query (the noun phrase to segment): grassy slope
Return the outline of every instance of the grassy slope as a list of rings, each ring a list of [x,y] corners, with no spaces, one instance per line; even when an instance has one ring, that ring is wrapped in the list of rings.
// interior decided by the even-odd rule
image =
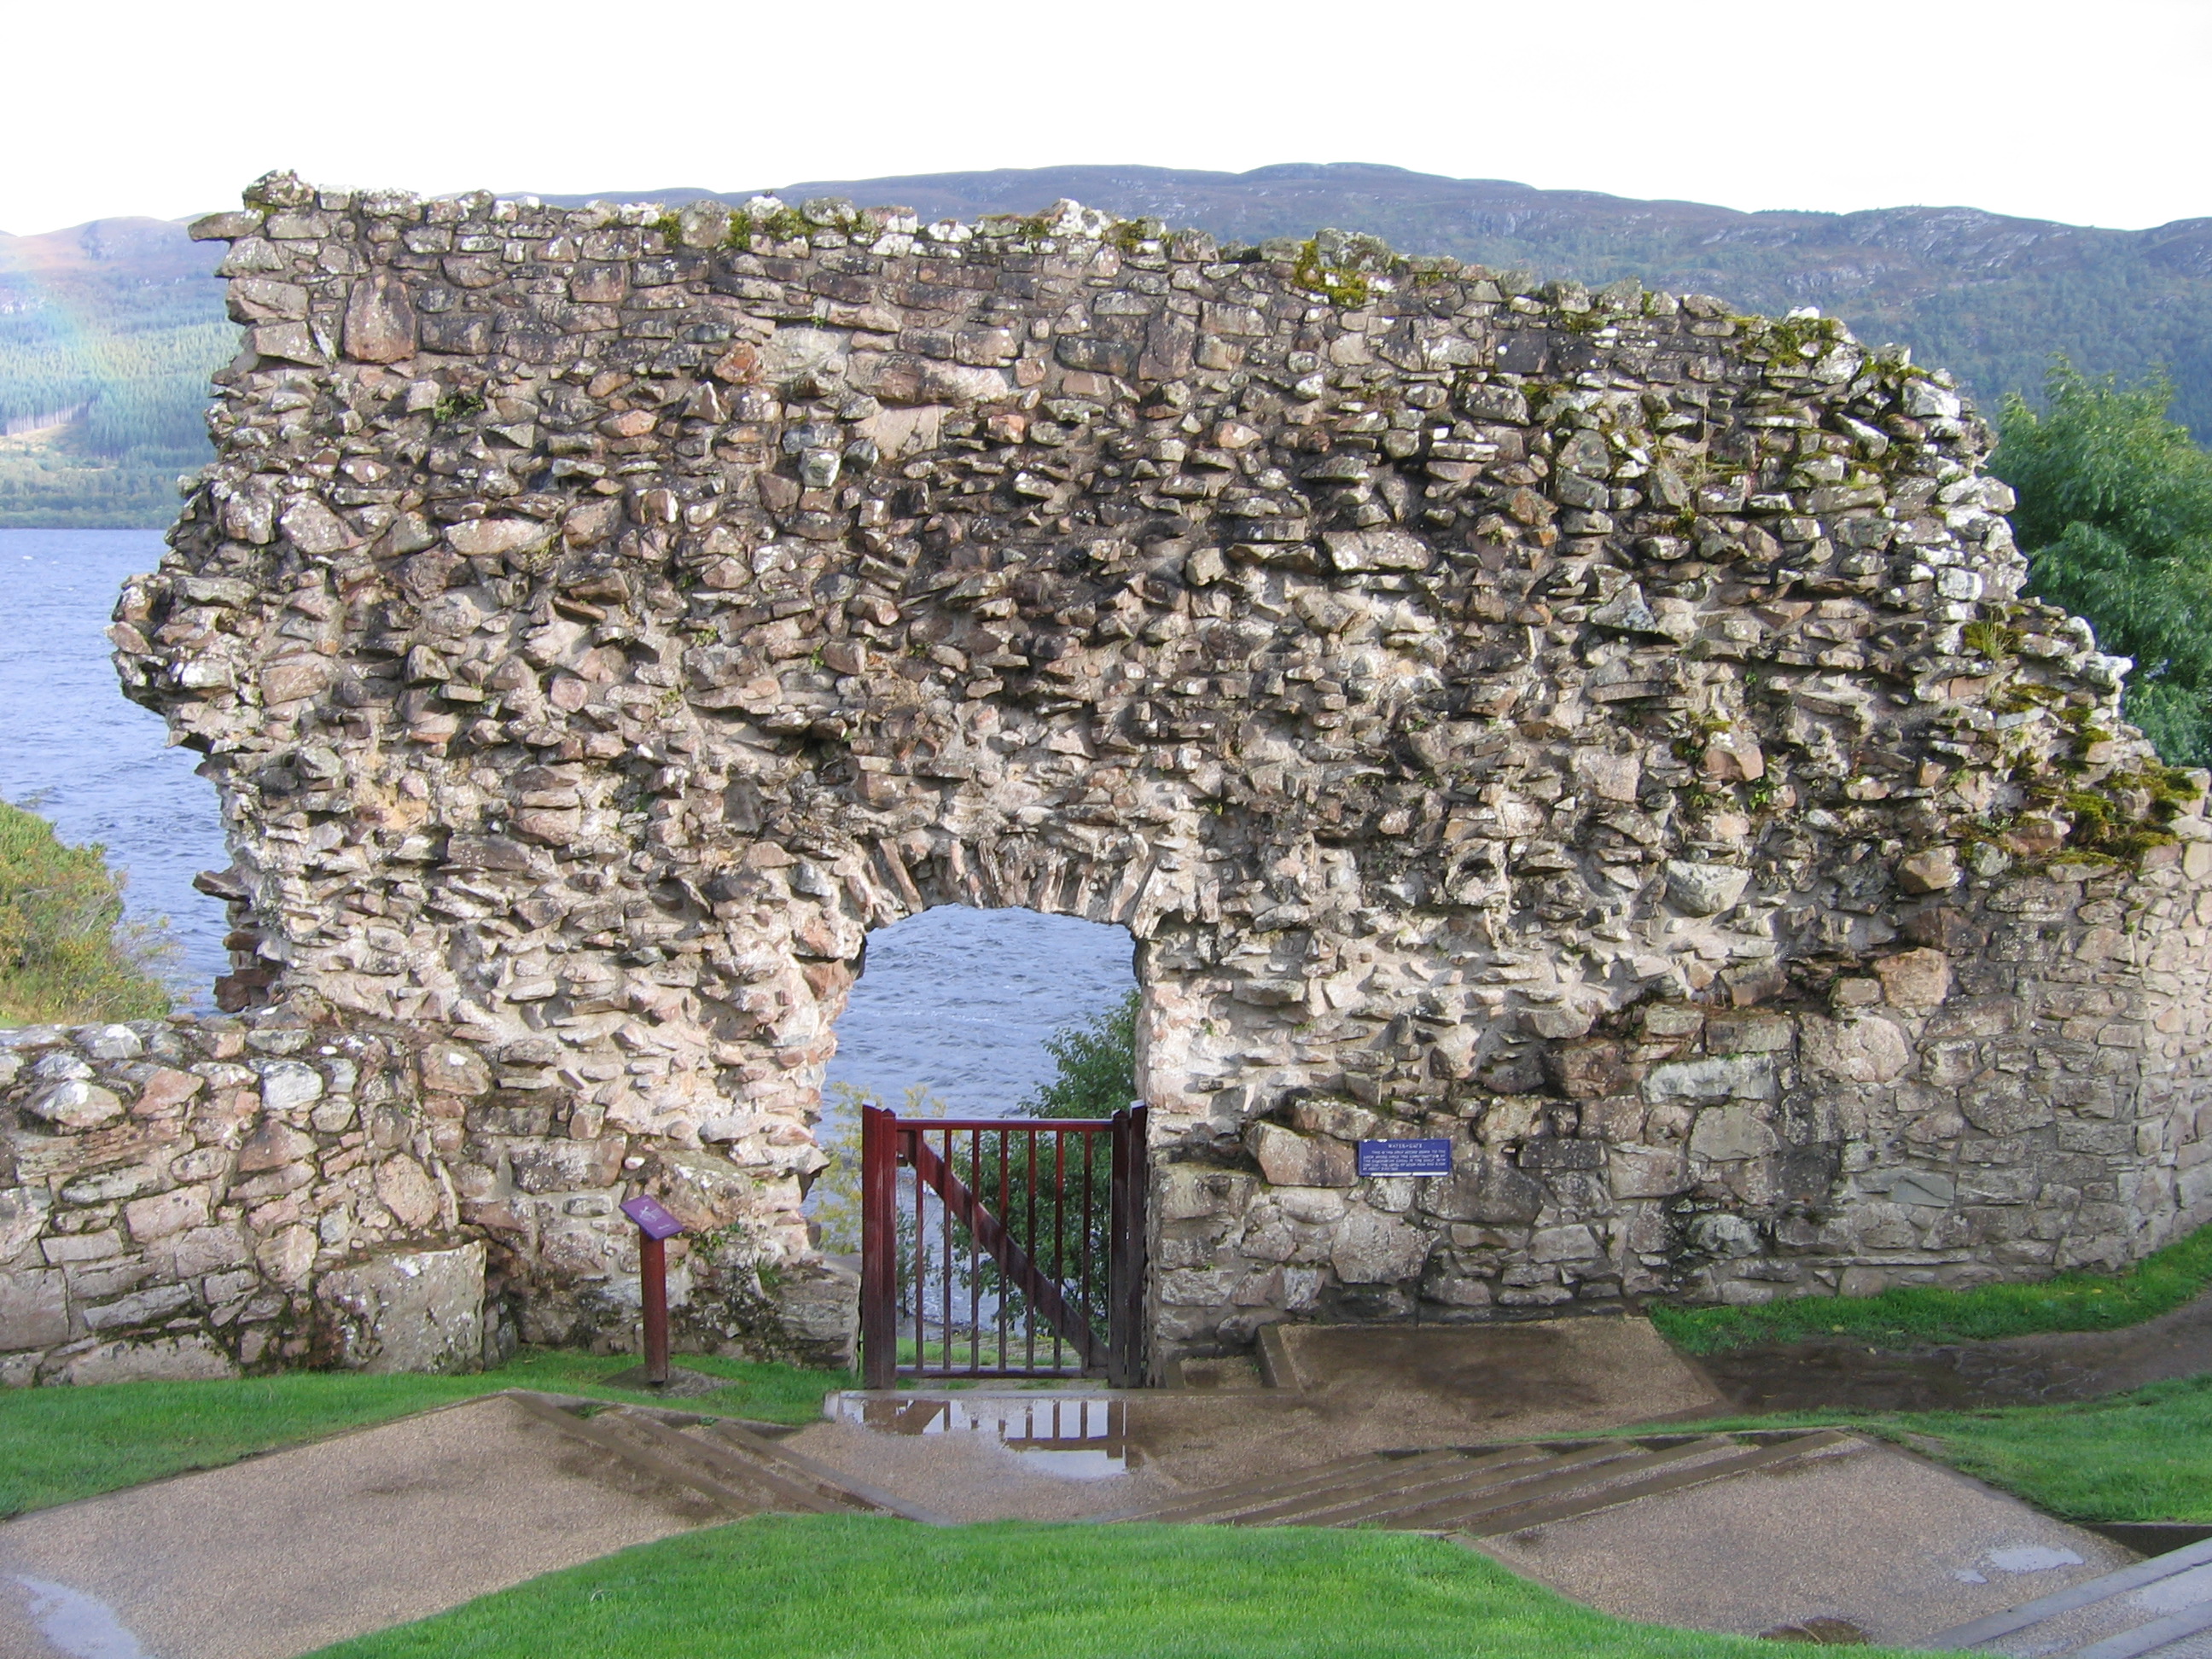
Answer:
[[[2057,1332],[2112,1330],[2142,1322],[2190,1302],[2212,1282],[2212,1225],[2178,1239],[2118,1276],[2075,1273],[2029,1284],[1994,1285],[1962,1291],[1906,1286],[1868,1297],[1798,1297],[1750,1307],[1674,1308],[1655,1304],[1646,1310],[1662,1335],[1692,1354],[1840,1334],[1869,1345],[1894,1347]]]
[[[1771,1654],[1771,1647],[1748,1640],[1628,1624],[1577,1606],[1460,1547],[1411,1534],[1353,1531],[994,1524],[938,1531],[884,1520],[775,1516],[667,1539],[485,1597],[442,1615],[323,1650],[326,1659],[731,1659],[739,1656],[827,1655],[910,1659],[1420,1659],[1421,1656],[1516,1659],[1570,1654],[1657,1659]]]
[[[2048,1513],[2077,1522],[2182,1522],[2212,1524],[2212,1374],[2155,1384],[2131,1393],[2073,1404],[1924,1413],[1810,1412],[1699,1422],[1699,1430],[1848,1425],[1911,1447],[2020,1496]]]
[[[220,1466],[243,1456],[514,1386],[636,1401],[636,1393],[605,1389],[599,1380],[635,1365],[635,1358],[531,1350],[500,1370],[463,1376],[300,1373],[230,1382],[147,1382],[0,1391],[0,1517],[198,1468]],[[850,1375],[684,1355],[683,1366],[732,1379],[731,1388],[683,1402],[689,1410],[773,1421],[804,1422],[819,1417],[823,1394],[854,1383]]]

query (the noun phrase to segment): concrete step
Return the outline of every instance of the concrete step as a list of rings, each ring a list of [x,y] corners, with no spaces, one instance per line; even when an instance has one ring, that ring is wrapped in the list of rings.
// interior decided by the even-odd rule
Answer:
[[[1930,1649],[2085,1659],[2176,1659],[2212,1650],[2212,1540],[2206,1540],[1943,1632],[1918,1644]]]
[[[1822,1431],[1699,1436],[1684,1435],[1364,1454],[1306,1469],[1194,1492],[1170,1504],[1119,1512],[1103,1520],[1258,1526],[1358,1526],[1488,1536],[1551,1522],[1817,1454],[1849,1439],[1838,1432]]]

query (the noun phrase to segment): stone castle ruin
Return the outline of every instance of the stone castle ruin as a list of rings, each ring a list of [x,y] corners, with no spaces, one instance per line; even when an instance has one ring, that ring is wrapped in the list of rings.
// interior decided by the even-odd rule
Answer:
[[[10,1380],[198,1372],[270,1363],[465,1364],[512,1340],[629,1341],[637,1266],[620,1198],[649,1189],[693,1226],[673,1262],[683,1344],[822,1359],[849,1347],[852,1285],[811,1250],[802,1208],[832,1030],[872,930],[935,904],[1019,907],[1126,925],[1138,948],[1140,1091],[1152,1103],[1152,1363],[1243,1347],[1269,1320],[1466,1321],[1663,1296],[1733,1302],[2120,1266],[2212,1209],[2205,1032],[2212,839],[2196,777],[2166,771],[2117,715],[2122,670],[2076,619],[2027,599],[1983,427],[1950,383],[1810,314],[1766,321],[1704,298],[1529,281],[1333,234],[1249,249],[1075,208],[964,226],[832,201],[624,208],[325,191],[273,174],[194,234],[219,240],[245,349],[217,378],[216,461],[191,490],[161,569],[125,592],[112,633],[125,687],[204,757],[234,845],[228,1018],[18,1034],[0,1057],[0,1369]],[[1451,1178],[1359,1178],[1356,1141],[1449,1137]]]

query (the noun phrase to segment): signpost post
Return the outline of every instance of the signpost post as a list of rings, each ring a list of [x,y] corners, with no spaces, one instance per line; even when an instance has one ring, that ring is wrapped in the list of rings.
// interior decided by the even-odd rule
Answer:
[[[683,1224],[653,1198],[643,1195],[623,1201],[621,1211],[640,1228],[641,1285],[642,1305],[646,1382],[654,1388],[665,1388],[670,1379],[665,1265],[665,1240],[683,1231]]]

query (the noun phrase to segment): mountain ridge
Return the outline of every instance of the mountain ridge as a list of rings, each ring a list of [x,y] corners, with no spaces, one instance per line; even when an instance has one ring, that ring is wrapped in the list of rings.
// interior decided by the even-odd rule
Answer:
[[[1960,206],[1905,206],[1837,213],[1787,209],[1754,210],[1424,173],[1380,163],[1282,162],[1239,173],[1127,164],[1085,164],[802,181],[774,192],[793,204],[820,195],[913,207],[927,219],[1033,212],[1061,196],[1127,217],[1155,216],[1248,243],[1333,227],[1376,234],[1399,250],[1599,284],[1631,276],[1654,288],[1715,294],[1739,310],[1774,313],[1814,305],[1871,342],[1908,343],[1922,362],[1952,368],[1986,407],[2013,389],[2038,392],[2053,353],[2063,351],[2085,372],[2135,377],[2162,366],[2176,383],[2175,415],[2203,439],[2212,435],[2212,216],[2132,231],[2063,224]],[[152,501],[153,474],[196,464],[202,378],[234,350],[216,283],[197,283],[221,252],[185,239],[184,222],[120,216],[24,238],[0,234],[0,421],[90,398],[85,420],[40,453],[51,477],[27,490],[31,447],[0,444],[0,524],[48,521],[102,471],[149,523],[167,514],[167,477]],[[544,195],[549,203],[746,201],[755,191],[676,187],[649,191]],[[97,363],[51,324],[55,295],[99,320]]]

